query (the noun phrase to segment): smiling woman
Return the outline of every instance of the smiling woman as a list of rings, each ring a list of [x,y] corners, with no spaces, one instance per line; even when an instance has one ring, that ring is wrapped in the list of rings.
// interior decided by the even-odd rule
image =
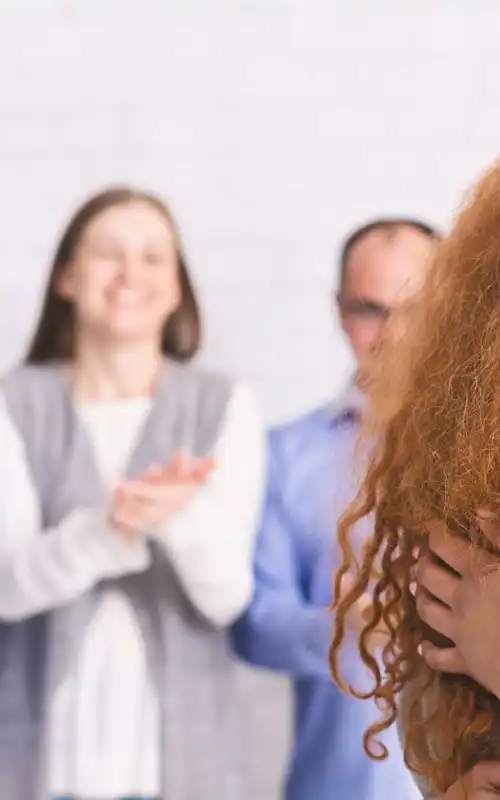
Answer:
[[[28,357],[29,363],[41,363],[50,358],[67,359],[73,355],[75,347],[75,314],[79,314],[79,321],[97,326],[111,334],[122,326],[133,335],[133,327],[150,324],[154,328],[162,320],[162,335],[161,348],[164,354],[180,361],[189,360],[199,348],[201,331],[200,314],[176,226],[171,213],[164,203],[154,195],[124,187],[118,187],[103,192],[90,199],[72,218],[56,251],[40,320]],[[134,270],[140,269],[141,264],[150,267],[141,271],[144,286],[141,296],[134,292]],[[112,280],[117,274],[121,275],[119,294],[112,294]],[[108,297],[100,291],[107,285],[111,293]],[[80,300],[77,307],[73,302],[77,294]]]
[[[189,362],[200,346],[200,315],[172,214],[157,197],[127,188],[116,188],[92,197],[72,218],[56,251],[39,324],[25,362],[0,383],[0,485],[9,487],[0,502],[0,796],[28,800],[71,797],[125,798],[246,800],[251,793],[241,765],[240,728],[226,628],[243,611],[253,592],[252,549],[265,473],[263,433],[252,394],[243,386],[194,368]]]

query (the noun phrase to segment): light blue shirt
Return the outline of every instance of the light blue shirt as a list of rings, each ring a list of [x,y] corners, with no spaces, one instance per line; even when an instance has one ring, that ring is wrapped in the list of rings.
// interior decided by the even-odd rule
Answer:
[[[356,492],[360,472],[356,476],[354,453],[359,427],[359,394],[350,392],[335,410],[330,406],[321,408],[294,422],[271,432],[269,444],[270,469],[267,498],[255,556],[255,592],[250,608],[233,628],[233,643],[238,654],[252,664],[284,672],[292,678],[294,691],[294,739],[285,793],[286,800],[413,800],[421,797],[403,761],[395,725],[382,737],[391,752],[386,762],[372,762],[363,750],[362,735],[371,722],[381,716],[372,701],[361,701],[345,695],[332,682],[329,671],[328,652],[333,622],[332,614],[326,611],[332,600],[333,574],[340,557],[336,540],[336,522]],[[342,650],[341,673],[357,688],[367,687],[366,674],[355,641],[350,641]]]

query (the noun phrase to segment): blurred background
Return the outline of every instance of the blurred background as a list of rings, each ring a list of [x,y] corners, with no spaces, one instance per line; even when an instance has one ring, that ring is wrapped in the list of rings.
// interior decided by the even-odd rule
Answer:
[[[464,189],[498,153],[500,138],[500,3],[493,0],[424,0],[411,4],[390,0],[108,0],[0,0],[0,88],[2,104],[0,131],[0,365],[3,370],[22,352],[39,300],[53,243],[72,210],[89,193],[110,182],[131,182],[164,195],[178,218],[206,317],[205,363],[249,380],[258,392],[268,423],[284,420],[341,389],[352,366],[329,306],[339,241],[349,229],[371,216],[409,214],[446,227]],[[276,800],[289,727],[286,683],[241,671],[249,712],[248,735],[258,769],[258,798]]]

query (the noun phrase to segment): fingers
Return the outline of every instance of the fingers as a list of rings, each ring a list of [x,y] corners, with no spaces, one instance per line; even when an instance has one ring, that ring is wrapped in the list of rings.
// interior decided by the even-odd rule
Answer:
[[[145,508],[144,504],[138,501],[119,488],[114,492],[113,505],[111,512],[111,521],[114,527],[123,532],[128,533],[144,533],[153,525],[154,519],[154,508]]]
[[[466,668],[464,663],[456,648],[440,648],[427,641],[421,643],[420,650],[421,654],[429,667],[438,671],[454,674],[466,674]]]
[[[159,502],[164,493],[165,481],[145,481],[139,480],[137,481],[126,481],[121,483],[119,488],[123,495],[136,501],[143,503],[152,503]]]
[[[416,597],[416,606],[417,612],[421,620],[434,630],[454,642],[454,632],[453,615],[450,609],[428,595],[423,591],[418,591]]]
[[[172,474],[180,480],[186,479],[190,473],[197,459],[192,458],[188,452],[183,450],[174,455],[169,465],[169,468]]]
[[[456,572],[460,575],[464,575],[468,570],[473,550],[467,542],[451,534],[444,523],[437,520],[427,524],[427,528],[429,536],[429,549]]]
[[[500,783],[500,762],[482,762],[475,766],[468,775],[470,779],[471,788],[476,789],[488,790],[497,789]]]
[[[191,478],[195,478],[206,475],[214,467],[215,463],[212,458],[193,457],[185,451],[181,451],[174,455],[168,468],[171,473],[176,476],[178,480],[183,480]]]
[[[422,588],[448,606],[452,608],[454,594],[460,583],[460,578],[437,565],[427,556],[422,556],[419,560],[415,572],[415,576],[418,586]]]
[[[489,566],[492,556],[480,547],[474,547],[467,541],[450,533],[444,522],[437,520],[427,524],[429,549],[460,576],[481,571]],[[495,546],[500,547],[500,521],[491,513],[481,509],[477,513],[478,524],[482,532]]]
[[[211,459],[204,459],[197,461],[199,462],[191,467],[191,475],[192,477],[201,481],[205,481],[208,477],[215,467],[215,461]]]
[[[123,529],[152,532],[157,526],[169,518],[188,501],[194,491],[205,482],[214,464],[213,460],[192,458],[187,453],[177,453],[168,465],[153,464],[139,480],[123,480],[114,491],[111,515],[113,523]]]
[[[193,458],[183,451],[174,456],[168,465],[161,465],[155,464],[151,466],[140,480],[152,484],[167,482],[204,481],[215,466],[215,461],[210,458]]]
[[[440,800],[478,800],[485,800],[494,796],[498,796],[500,783],[500,762],[482,762],[477,764],[465,775],[457,781],[447,790],[446,794],[440,796]]]
[[[137,494],[127,489],[127,487],[121,486],[115,490],[110,514],[113,524],[121,528],[142,533],[152,533],[161,524],[173,514],[178,506],[178,499],[174,495],[180,491],[185,495],[186,489],[176,488],[168,498],[164,492],[152,498]]]
[[[115,489],[112,505],[112,518],[139,530],[151,532],[160,524],[166,521],[189,501],[194,492],[198,490],[203,480],[193,480],[187,481],[132,481],[124,482]]]
[[[153,464],[140,479],[144,482],[153,483],[160,483],[164,481],[165,477],[165,466],[161,464]]]

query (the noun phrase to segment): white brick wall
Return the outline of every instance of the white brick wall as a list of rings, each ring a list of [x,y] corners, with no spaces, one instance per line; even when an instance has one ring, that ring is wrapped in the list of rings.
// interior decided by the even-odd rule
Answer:
[[[499,49],[500,5],[492,0],[424,0],[412,5],[390,0],[112,0],[0,0],[0,176],[0,289],[2,300],[0,365],[12,359],[24,344],[56,233],[75,203],[89,191],[109,181],[125,179],[149,186],[168,196],[179,216],[208,317],[207,360],[247,376],[259,388],[268,418],[276,419],[295,412],[341,385],[349,366],[348,355],[330,318],[328,297],[337,242],[346,229],[368,215],[393,212],[416,213],[444,223],[464,186],[495,155],[500,128]]]
[[[497,152],[500,139],[500,4],[494,0],[420,0],[411,4],[393,0],[53,0],[0,0],[0,367],[19,354],[31,326],[50,251],[58,231],[71,209],[86,193],[109,181],[126,180],[149,186],[168,197],[178,215],[203,298],[208,322],[207,361],[248,377],[259,391],[269,420],[291,415],[341,386],[349,368],[348,354],[330,317],[329,296],[336,245],[346,229],[367,216],[388,213],[417,214],[445,224],[463,189]],[[269,758],[262,769],[270,774],[259,790],[259,800],[271,795],[276,769]]]

